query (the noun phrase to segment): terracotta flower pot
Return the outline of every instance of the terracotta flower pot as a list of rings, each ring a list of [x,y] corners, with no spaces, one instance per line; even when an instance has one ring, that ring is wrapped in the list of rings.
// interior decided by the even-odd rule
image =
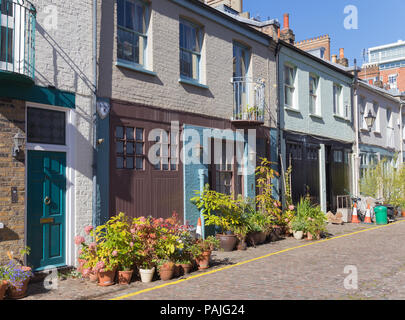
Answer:
[[[405,217],[405,208],[402,208],[402,212],[401,213],[402,217]]]
[[[191,271],[193,267],[192,264],[181,264],[182,271],[184,271],[181,273],[185,274],[189,274]]]
[[[155,272],[155,267],[151,268],[153,269],[139,269],[139,273],[141,277],[141,281],[144,283],[147,283],[152,282],[153,276]]]
[[[0,282],[0,300],[3,300],[5,295],[5,293],[8,287],[8,282],[4,280],[3,280],[1,281]]]
[[[115,284],[116,269],[114,268],[113,270],[105,271],[99,271],[98,274],[98,285],[101,286],[110,286]]]
[[[173,278],[173,277],[176,267],[174,264],[172,267],[163,267],[159,268],[159,273],[161,280],[166,281],[167,281]]]
[[[21,287],[17,287],[10,285],[8,287],[8,296],[12,299],[20,299],[25,297],[30,279],[30,277],[23,282]]]
[[[121,285],[129,285],[131,281],[133,273],[133,270],[129,270],[131,271],[118,271],[118,283]]]
[[[98,274],[97,272],[93,272],[93,271],[89,273],[89,277],[88,275],[90,281],[93,282],[98,282]]]
[[[198,264],[198,269],[201,270],[207,269],[209,268],[209,264],[211,253],[211,251],[207,251],[202,254],[202,255],[203,256],[198,259],[196,259],[196,263]]]
[[[230,252],[234,250],[235,248],[237,243],[237,239],[236,235],[218,234],[216,236],[220,241],[220,247],[226,252]]]

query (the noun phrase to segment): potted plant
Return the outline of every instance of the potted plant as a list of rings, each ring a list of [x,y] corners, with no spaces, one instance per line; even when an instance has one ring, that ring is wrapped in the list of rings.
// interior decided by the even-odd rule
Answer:
[[[174,262],[165,260],[160,260],[158,266],[158,272],[162,281],[167,281],[173,278],[175,270],[176,267]]]
[[[189,274],[192,270],[193,269],[193,265],[191,259],[184,259],[179,261],[181,268],[181,275]]]
[[[25,297],[30,279],[32,277],[32,273],[31,268],[23,266],[16,264],[12,259],[7,265],[3,266],[1,272],[3,280],[7,281],[8,285],[8,296],[13,299],[20,299]]]
[[[227,252],[234,250],[237,242],[237,238],[233,231],[234,231],[235,227],[242,224],[242,214],[243,212],[240,203],[240,199],[234,199],[232,195],[226,195],[209,189],[209,185],[206,185],[202,192],[196,192],[197,196],[191,199],[202,212],[204,217],[205,225],[208,226],[212,225],[217,226],[221,229],[221,233],[217,233],[217,237],[220,241],[220,247]]]
[[[147,218],[143,217],[133,219],[133,224],[130,231],[133,235],[133,239],[141,244],[135,258],[135,262],[138,268],[141,277],[141,281],[147,283],[152,281],[156,268],[156,263],[159,259],[157,253],[159,241],[164,241],[164,236],[160,234],[159,222],[151,217]]]
[[[293,231],[293,235],[295,239],[300,240],[302,239],[305,231],[306,231],[307,227],[306,221],[301,217],[297,217],[291,221],[291,227]]]
[[[201,239],[197,239],[195,243],[190,249],[191,253],[195,260],[200,270],[208,269],[211,255],[212,251],[218,248],[220,244],[220,242],[216,237],[210,236],[206,238],[208,239],[203,240]]]

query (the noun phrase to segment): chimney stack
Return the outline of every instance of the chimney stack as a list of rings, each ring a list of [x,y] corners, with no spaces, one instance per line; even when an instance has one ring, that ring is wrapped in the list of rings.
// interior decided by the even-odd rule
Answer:
[[[283,30],[289,30],[289,15],[290,14],[286,13],[284,15],[284,23]]]
[[[332,56],[332,61],[333,63],[337,63],[337,55],[335,54],[333,55]]]
[[[345,55],[344,57],[344,48],[340,48],[339,51],[339,57],[340,59],[344,59]]]
[[[295,36],[293,32],[290,28],[289,21],[289,15],[290,14],[286,13],[284,15],[284,23],[283,28],[280,32],[280,39],[285,41],[293,45],[294,45],[295,41]]]
[[[338,58],[337,63],[343,65],[341,66],[347,67],[349,66],[349,62],[347,58],[345,58],[344,53],[344,48],[340,48],[339,51],[339,60]]]

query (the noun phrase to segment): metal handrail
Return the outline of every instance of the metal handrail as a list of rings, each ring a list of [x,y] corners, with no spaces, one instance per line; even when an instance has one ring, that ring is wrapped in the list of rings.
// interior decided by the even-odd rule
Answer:
[[[30,1],[24,0],[0,0],[0,25],[1,29],[0,36],[0,71],[10,72],[27,76],[33,80],[35,77],[35,40],[36,18],[36,10],[34,6]]]
[[[234,77],[230,80],[233,86],[233,120],[252,120],[257,121],[264,122],[264,116],[266,100],[265,93],[265,81],[262,79],[254,80],[250,77]]]

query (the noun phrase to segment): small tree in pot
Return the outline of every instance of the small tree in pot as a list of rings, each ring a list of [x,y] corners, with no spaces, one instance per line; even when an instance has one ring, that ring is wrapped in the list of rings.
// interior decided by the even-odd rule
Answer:
[[[235,247],[238,239],[234,233],[235,227],[242,225],[242,211],[239,199],[235,200],[233,196],[220,193],[209,189],[209,185],[206,185],[203,192],[196,192],[197,196],[191,199],[202,212],[204,217],[205,225],[208,226],[212,225],[220,227],[221,233],[217,234],[221,244],[221,248],[225,251],[232,251]]]

